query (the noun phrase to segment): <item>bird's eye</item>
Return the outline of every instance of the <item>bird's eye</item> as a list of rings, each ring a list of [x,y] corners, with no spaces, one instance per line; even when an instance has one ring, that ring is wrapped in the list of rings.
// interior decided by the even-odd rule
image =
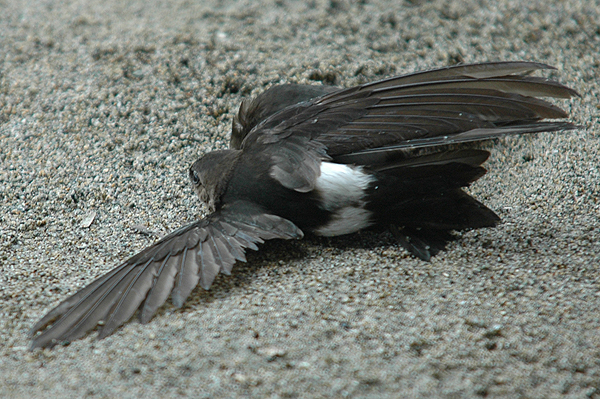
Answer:
[[[198,173],[195,171],[190,169],[189,173],[190,177],[190,179],[194,185],[199,185],[200,183],[200,179]]]

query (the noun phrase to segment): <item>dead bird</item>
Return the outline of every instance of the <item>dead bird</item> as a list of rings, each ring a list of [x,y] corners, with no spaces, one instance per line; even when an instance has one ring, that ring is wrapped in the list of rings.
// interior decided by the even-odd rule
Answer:
[[[555,81],[529,75],[535,70],[553,69],[546,65],[530,62],[495,62],[450,67],[394,77],[346,89],[325,86],[287,85],[274,86],[251,101],[244,101],[233,122],[230,149],[209,152],[191,165],[189,175],[194,189],[210,211],[209,215],[164,237],[65,300],[33,326],[31,348],[48,347],[79,338],[100,324],[99,339],[108,336],[140,309],[141,323],[147,323],[170,295],[175,306],[181,307],[197,284],[208,290],[218,273],[230,274],[236,261],[246,261],[244,249],[258,250],[257,245],[271,239],[300,239],[307,233],[325,236],[350,234],[363,229],[390,228],[401,244],[414,256],[426,260],[443,248],[451,237],[451,231],[495,226],[501,220],[494,212],[462,190],[486,173],[482,166],[490,152],[464,145],[508,135],[575,129],[570,122],[543,120],[567,118],[566,112],[539,97],[567,99],[578,95],[575,91]]]

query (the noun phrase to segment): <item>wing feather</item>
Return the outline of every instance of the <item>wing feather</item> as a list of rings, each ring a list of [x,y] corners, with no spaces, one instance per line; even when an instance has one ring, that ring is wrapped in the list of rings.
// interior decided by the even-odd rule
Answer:
[[[520,134],[576,128],[573,124],[565,122],[544,122],[544,118],[559,119],[567,117],[566,111],[539,97],[561,98],[565,99],[578,95],[574,90],[549,79],[526,75],[537,70],[555,69],[547,65],[531,62],[492,62],[480,64],[461,65],[394,77],[346,89],[339,90],[273,113],[255,125],[245,138],[242,148],[248,151],[263,151],[270,154],[273,163],[271,176],[286,187],[302,192],[311,191],[319,175],[320,163],[325,160],[366,165],[381,159],[387,161],[403,154],[400,148],[417,148],[421,145],[428,147],[453,143],[483,140],[510,134]],[[375,153],[387,153],[385,157],[375,157]]]
[[[103,338],[112,333],[139,309],[142,323],[147,323],[171,293],[174,305],[180,307],[198,283],[207,290],[220,270],[229,274],[236,260],[245,261],[244,248],[258,249],[257,244],[269,239],[283,239],[302,238],[303,232],[291,222],[274,215],[265,214],[258,205],[240,201],[225,206],[220,210],[197,222],[176,231],[136,255],[65,300],[34,325],[31,332],[34,337],[30,348],[51,347],[59,343],[79,338],[97,326],[101,326],[98,338]]]
[[[197,241],[195,246],[189,248],[185,247],[183,254],[182,259],[176,281],[175,287],[171,294],[173,305],[179,308],[183,306],[189,295],[197,284],[200,279],[198,259],[198,252],[202,252],[201,250],[197,249],[198,243]],[[203,267],[202,269],[202,274],[203,276],[206,272]],[[214,267],[214,264],[209,266]]]
[[[144,302],[140,318],[142,324],[148,323],[162,304],[166,301],[174,286],[177,269],[176,265],[180,262],[178,254],[174,256],[169,255],[163,260],[154,277],[154,281]]]

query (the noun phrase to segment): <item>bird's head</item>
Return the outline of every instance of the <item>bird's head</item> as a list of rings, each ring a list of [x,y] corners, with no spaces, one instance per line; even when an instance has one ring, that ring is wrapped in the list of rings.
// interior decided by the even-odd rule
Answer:
[[[226,190],[229,177],[236,165],[240,151],[234,150],[221,150],[208,153],[204,155],[191,165],[189,169],[189,176],[194,190],[197,194],[202,202],[207,205],[209,212],[213,212],[219,208],[222,196]]]

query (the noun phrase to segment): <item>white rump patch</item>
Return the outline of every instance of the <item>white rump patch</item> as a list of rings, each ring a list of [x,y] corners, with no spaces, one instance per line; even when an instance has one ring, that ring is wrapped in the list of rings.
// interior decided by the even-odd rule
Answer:
[[[321,173],[316,182],[316,189],[323,201],[323,208],[332,212],[344,207],[351,206],[364,205],[363,197],[365,191],[371,182],[375,181],[374,177],[362,171],[362,167],[358,167],[341,164],[321,162]]]
[[[332,220],[326,225],[314,231],[315,234],[323,236],[335,236],[348,234],[356,232],[370,226],[372,224],[371,217],[371,212],[362,208],[354,207],[346,207],[335,212]]]
[[[364,209],[366,203],[364,199],[365,191],[376,179],[363,171],[362,167],[358,167],[341,164],[321,162],[321,174],[317,180],[315,190],[321,198],[322,208],[334,214],[331,222],[327,225],[314,231],[317,235],[334,236],[352,233],[367,227],[371,224],[371,212]]]

